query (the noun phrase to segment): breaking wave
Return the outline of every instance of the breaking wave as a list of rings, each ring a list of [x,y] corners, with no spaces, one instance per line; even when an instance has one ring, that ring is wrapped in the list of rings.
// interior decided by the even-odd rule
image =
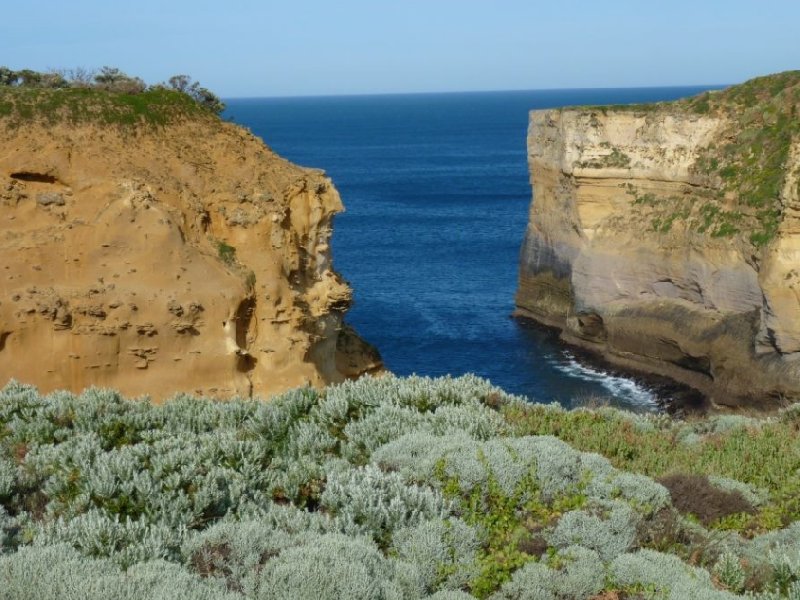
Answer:
[[[608,391],[610,395],[635,409],[654,410],[658,409],[657,396],[652,390],[630,378],[612,374],[605,371],[582,364],[569,351],[564,351],[561,357],[552,361],[553,367],[568,376],[585,381],[598,384]]]

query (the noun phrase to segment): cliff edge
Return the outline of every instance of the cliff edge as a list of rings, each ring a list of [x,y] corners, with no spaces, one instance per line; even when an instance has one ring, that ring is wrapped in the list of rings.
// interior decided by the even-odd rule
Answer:
[[[79,390],[90,385],[114,387],[129,395],[147,394],[157,400],[181,391],[221,397],[263,395],[305,384],[321,385],[382,368],[379,354],[342,322],[351,301],[351,289],[331,267],[330,239],[333,216],[343,208],[338,194],[324,173],[299,167],[280,158],[244,128],[224,122],[180,93],[157,88],[134,96],[87,89],[7,89],[0,90],[0,382],[14,378],[37,385],[43,392],[61,388]]]
[[[615,364],[671,377],[700,390],[716,404],[765,406],[800,397],[800,114],[800,71],[753,79],[745,84],[675,102],[646,105],[565,108],[530,112],[528,155],[534,198],[521,254],[516,314],[562,329],[563,340],[599,353]]]

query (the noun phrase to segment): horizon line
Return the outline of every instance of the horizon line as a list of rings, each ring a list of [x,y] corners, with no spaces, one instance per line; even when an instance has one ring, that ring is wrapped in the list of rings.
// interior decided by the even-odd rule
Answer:
[[[548,88],[522,88],[510,89],[476,90],[426,91],[396,92],[371,92],[304,94],[235,96],[223,96],[222,100],[298,99],[327,98],[354,97],[407,96],[436,95],[479,94],[539,92],[590,91],[633,90],[691,88],[716,89],[723,89],[737,84],[728,83],[724,84],[687,84],[632,86],[615,86]]]

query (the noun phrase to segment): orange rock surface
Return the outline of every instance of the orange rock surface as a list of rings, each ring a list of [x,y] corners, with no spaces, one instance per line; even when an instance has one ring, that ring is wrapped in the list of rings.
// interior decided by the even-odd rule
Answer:
[[[382,368],[379,355],[342,322],[351,301],[351,290],[331,266],[330,238],[333,216],[343,209],[338,193],[323,172],[302,168],[279,157],[250,132],[210,115],[161,124],[115,125],[35,121],[20,125],[0,118],[0,385],[11,378],[37,385],[42,392],[63,388],[78,390],[91,385],[115,387],[127,395],[146,394],[159,400],[181,391],[220,397],[266,395],[304,384],[321,385]]]

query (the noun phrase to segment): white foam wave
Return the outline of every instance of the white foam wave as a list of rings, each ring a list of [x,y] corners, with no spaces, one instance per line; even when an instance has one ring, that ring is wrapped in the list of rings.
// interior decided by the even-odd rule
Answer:
[[[653,409],[657,408],[657,397],[651,390],[633,380],[628,378],[610,374],[604,371],[582,364],[569,352],[565,351],[561,360],[557,359],[553,360],[554,368],[569,376],[585,381],[596,383],[608,390],[613,397],[623,403],[631,405],[636,408]]]

